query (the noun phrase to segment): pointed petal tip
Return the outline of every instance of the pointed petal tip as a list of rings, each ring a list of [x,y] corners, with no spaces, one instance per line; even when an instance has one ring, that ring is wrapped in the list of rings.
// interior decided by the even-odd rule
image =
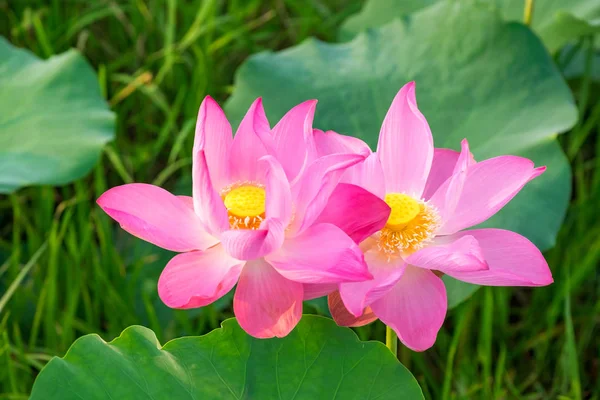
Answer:
[[[110,189],[100,195],[96,200],[96,204],[103,209],[104,209],[104,205],[106,200],[106,196],[108,192]]]
[[[252,110],[254,115],[255,115],[262,110],[263,110],[263,104],[262,97],[257,97],[251,104],[249,108],[249,111]]]
[[[416,97],[416,82],[414,81],[410,81],[405,85],[406,91],[406,99],[408,102],[412,107],[416,107],[417,106]]]
[[[530,179],[530,180],[535,178],[541,175],[546,171],[547,167],[546,166],[543,166],[535,168]]]
[[[222,112],[222,109],[218,102],[211,96],[210,95],[206,95],[201,104],[199,108],[199,113],[203,110],[207,111],[206,110],[210,107],[208,106],[213,107],[217,109]]]

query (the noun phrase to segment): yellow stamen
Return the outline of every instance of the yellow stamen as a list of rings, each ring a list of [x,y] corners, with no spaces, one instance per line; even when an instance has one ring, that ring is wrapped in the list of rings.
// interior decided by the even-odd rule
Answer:
[[[418,215],[420,211],[420,204],[414,199],[406,194],[396,193],[390,193],[385,196],[385,202],[391,207],[391,212],[386,225],[387,226],[394,229],[400,229],[404,227]]]
[[[405,194],[399,193],[390,193],[385,196],[385,202],[391,207],[391,212],[385,227],[376,235],[378,240],[377,245],[379,250],[389,258],[405,255],[409,254],[421,248],[428,240],[432,239],[439,224],[439,216],[435,209],[424,202],[413,198]]]
[[[228,211],[230,225],[232,229],[257,229],[265,217],[265,204],[266,194],[265,189],[257,185],[251,184],[244,184],[225,191],[223,198],[224,204]]]

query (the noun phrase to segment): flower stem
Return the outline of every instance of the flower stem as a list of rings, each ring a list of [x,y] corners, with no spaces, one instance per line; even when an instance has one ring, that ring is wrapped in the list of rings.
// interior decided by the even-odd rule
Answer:
[[[386,345],[394,355],[396,358],[397,356],[397,336],[394,330],[388,326],[386,326]]]
[[[524,24],[528,26],[530,26],[532,21],[534,5],[534,0],[525,0],[524,17]]]

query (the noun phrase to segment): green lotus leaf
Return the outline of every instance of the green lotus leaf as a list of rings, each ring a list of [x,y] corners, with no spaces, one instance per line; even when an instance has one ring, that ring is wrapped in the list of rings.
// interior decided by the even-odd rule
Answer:
[[[544,42],[549,50],[549,51],[553,53],[561,49],[568,43],[573,40],[584,36],[588,36],[600,33],[600,18],[592,21],[588,21],[576,17],[564,11],[560,11],[556,13],[553,21],[552,28],[547,30],[544,34]]]
[[[238,122],[253,99],[261,95],[268,115],[274,121],[296,104],[310,98],[319,99],[314,126],[360,137],[375,148],[381,123],[395,94],[407,81],[415,80],[420,109],[429,121],[437,147],[459,148],[460,140],[466,137],[477,160],[499,155],[512,154],[527,157],[548,168],[544,174],[527,185],[516,198],[482,226],[508,229],[523,234],[543,250],[552,247],[565,213],[570,195],[570,167],[556,139],[556,134],[570,128],[576,122],[577,112],[571,93],[539,39],[523,25],[504,21],[487,7],[468,1],[447,1],[413,14],[410,21],[397,20],[383,27],[363,33],[347,44],[329,44],[310,39],[296,47],[275,53],[267,52],[250,57],[238,70],[233,94],[226,105],[226,112]]]
[[[129,327],[116,339],[107,344],[98,335],[88,335],[76,340],[64,358],[53,358],[39,375],[34,385],[31,400],[112,399],[127,400],[140,399],[168,400],[189,399],[215,400],[236,399],[278,399],[287,400],[342,399],[347,400],[424,399],[416,379],[401,365],[383,344],[378,342],[361,342],[350,329],[338,327],[332,320],[315,316],[304,316],[298,326],[286,338],[265,340],[252,338],[243,331],[234,318],[224,321],[221,328],[201,337],[186,337],[173,340],[161,347],[152,331],[140,326]]]
[[[596,0],[543,0],[535,2],[532,17],[532,28],[541,38],[551,52],[558,50],[570,40],[597,32],[600,19],[600,3]],[[340,36],[344,41],[367,29],[381,26],[397,18],[406,18],[411,13],[431,5],[440,0],[368,0],[361,12],[357,13],[346,20],[341,28]],[[523,21],[525,0],[481,0],[480,4],[485,4],[498,10],[507,21]]]
[[[42,184],[61,185],[80,178],[90,171],[99,158],[104,144],[114,138],[115,118],[102,97],[94,71],[83,57],[74,49],[45,60],[40,60],[29,51],[12,46],[5,38],[0,38],[0,193],[9,193],[23,186]]]

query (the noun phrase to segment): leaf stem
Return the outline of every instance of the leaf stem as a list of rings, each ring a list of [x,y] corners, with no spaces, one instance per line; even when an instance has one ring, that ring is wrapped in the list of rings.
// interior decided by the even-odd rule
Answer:
[[[524,24],[530,27],[532,20],[534,8],[534,0],[525,0],[524,17]]]
[[[394,355],[397,359],[397,336],[394,330],[388,326],[386,326],[386,345]]]

